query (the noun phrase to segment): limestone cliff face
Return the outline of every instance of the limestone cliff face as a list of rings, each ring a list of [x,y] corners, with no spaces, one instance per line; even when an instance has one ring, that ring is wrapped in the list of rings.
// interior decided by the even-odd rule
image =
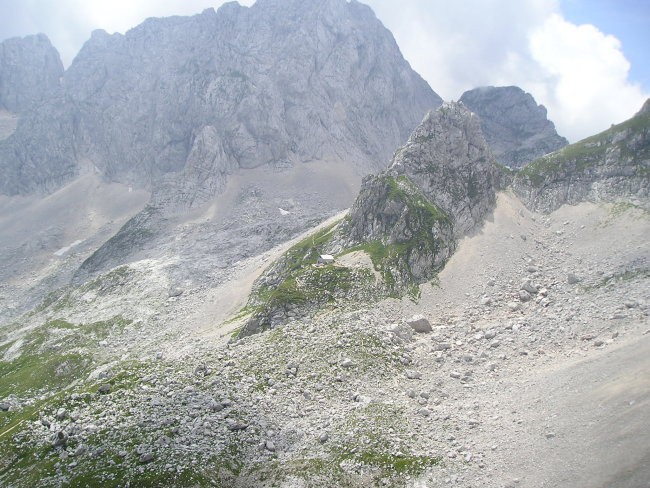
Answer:
[[[498,162],[513,168],[520,167],[537,158],[566,146],[569,141],[557,134],[554,124],[548,120],[546,108],[537,104],[532,96],[515,86],[491,87],[478,88],[465,92],[460,99],[468,108],[479,116],[483,133]]]
[[[90,163],[107,178],[153,189],[157,203],[178,200],[191,205],[203,196],[217,193],[232,170],[267,165],[290,165],[313,161],[347,161],[363,173],[379,169],[398,145],[402,144],[425,111],[441,104],[441,100],[403,58],[393,38],[367,7],[353,0],[261,0],[249,8],[230,3],[195,16],[150,19],[123,35],[94,32],[63,77],[64,98],[45,104],[8,140],[0,143],[1,167],[12,167],[21,179],[1,178],[0,189],[3,193],[24,193],[46,189],[69,177],[69,169]],[[54,142],[43,134],[56,134]]]
[[[522,169],[514,179],[513,186],[515,191],[529,207],[539,211],[550,212],[565,204],[575,204],[585,200],[602,201],[631,200],[636,204],[650,209],[649,197],[650,187],[650,106],[647,101],[643,109],[634,117],[601,133],[578,142],[539,159]]]
[[[453,220],[455,236],[462,236],[479,226],[495,203],[495,192],[499,184],[499,172],[492,154],[482,133],[478,117],[470,112],[462,103],[445,103],[442,107],[429,113],[411,135],[406,145],[396,153],[387,173],[396,176],[404,175],[420,189],[426,198],[444,211]]]
[[[11,38],[0,43],[0,109],[15,113],[23,112],[35,105],[46,101],[60,91],[60,79],[64,71],[58,52],[51,44],[48,38],[42,34],[19,38]]]

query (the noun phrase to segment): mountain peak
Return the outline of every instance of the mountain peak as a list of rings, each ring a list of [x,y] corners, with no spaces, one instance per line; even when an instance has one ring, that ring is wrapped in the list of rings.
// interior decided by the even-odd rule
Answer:
[[[21,191],[37,191],[45,177],[58,180],[58,167],[69,168],[89,160],[108,179],[152,190],[156,194],[164,187],[163,202],[179,198],[168,192],[170,181],[210,182],[208,188],[184,188],[183,193],[212,195],[228,177],[219,170],[215,178],[189,174],[199,167],[247,169],[268,165],[285,165],[314,161],[346,162],[360,175],[381,169],[396,147],[402,145],[425,111],[440,105],[441,100],[404,59],[394,39],[369,8],[342,0],[259,0],[251,8],[232,3],[196,16],[149,19],[121,36],[95,31],[62,78],[66,103],[44,107],[34,117],[52,124],[42,129],[53,138],[40,141],[18,128],[11,146],[4,153],[17,174],[27,175]],[[45,113],[62,112],[62,117],[75,121],[72,132],[61,130],[61,124]],[[209,128],[215,148],[196,148],[206,140],[195,137]],[[197,154],[219,154],[220,162],[187,160]],[[0,182],[2,191],[16,191],[15,182]],[[48,167],[48,160],[57,161],[57,167]],[[75,148],[63,154],[60,148]]]
[[[461,102],[446,102],[438,110],[429,112],[419,126],[415,129],[406,145],[397,152],[390,166],[390,172],[395,175],[405,175],[421,189],[428,198],[447,213],[455,222],[455,231],[457,235],[462,235],[470,231],[480,223],[494,203],[498,178],[494,158],[482,133],[478,117],[474,114]]]
[[[466,106],[480,117],[482,130],[498,161],[507,166],[519,167],[543,155],[554,151],[568,144],[567,140],[557,134],[554,124],[547,119],[547,109],[542,105],[538,105],[532,95],[515,86],[506,86],[502,87],[486,86],[465,92],[460,99]]]
[[[650,98],[646,100],[646,101],[639,112],[636,114],[637,116],[642,114],[649,113],[650,113]]]
[[[20,38],[11,38],[0,43],[0,107],[12,112],[22,112],[37,104],[41,103],[54,95],[60,87],[60,79],[63,74],[63,66],[58,51],[54,48],[45,34],[39,34]]]

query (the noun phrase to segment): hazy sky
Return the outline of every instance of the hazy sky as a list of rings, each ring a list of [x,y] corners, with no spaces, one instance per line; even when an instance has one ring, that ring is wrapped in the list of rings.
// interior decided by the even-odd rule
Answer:
[[[457,99],[467,89],[484,85],[517,85],[534,95],[537,101],[546,106],[560,133],[573,141],[592,134],[632,116],[650,94],[650,0],[365,0],[375,11],[378,17],[394,34],[406,58],[444,99]],[[60,52],[65,64],[69,64],[93,29],[102,28],[110,32],[124,32],[148,17],[196,14],[207,8],[220,6],[224,1],[206,0],[0,0],[0,39],[40,32],[46,33]],[[251,0],[239,2],[244,5],[253,4]]]

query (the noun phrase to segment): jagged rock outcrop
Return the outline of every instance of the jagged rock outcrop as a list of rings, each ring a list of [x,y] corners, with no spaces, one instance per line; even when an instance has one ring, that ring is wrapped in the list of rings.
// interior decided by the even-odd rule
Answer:
[[[630,200],[635,204],[650,209],[649,193],[650,188],[650,105],[647,101],[642,110],[634,117],[601,133],[578,142],[534,161],[519,172],[513,182],[514,190],[530,208],[539,211],[550,212],[565,204],[575,204],[585,200],[596,201],[616,201],[620,199]]]
[[[464,93],[459,100],[480,117],[482,131],[496,158],[500,163],[513,168],[520,167],[537,158],[566,146],[569,141],[557,134],[554,124],[547,119],[546,107],[537,104],[532,95],[515,86],[501,87],[479,87]]]
[[[94,32],[63,77],[64,99],[55,100],[40,109],[9,140],[0,143],[0,166],[14,169],[0,179],[1,193],[22,193],[47,189],[70,177],[69,168],[90,163],[108,179],[154,189],[154,203],[178,202],[189,205],[222,189],[226,176],[234,170],[270,164],[289,165],[312,161],[345,161],[356,165],[361,174],[377,169],[406,138],[426,110],[442,101],[404,60],[390,32],[377,20],[371,9],[353,0],[260,0],[250,8],[231,3],[195,16],[150,19],[123,35]],[[35,125],[39,134],[55,134],[56,141],[33,135]]]
[[[445,103],[441,108],[428,114],[412,134],[407,144],[397,152],[389,169],[389,174],[396,176],[403,175],[409,178],[423,193],[426,198],[444,211],[454,223],[454,232],[457,237],[463,236],[480,225],[495,203],[495,189],[499,187],[500,171],[482,133],[478,117],[473,114],[461,103]]]
[[[56,94],[60,88],[60,80],[64,70],[58,51],[51,44],[48,38],[43,33],[22,38],[11,38],[0,43],[0,110],[4,110],[14,113],[19,113],[47,100]]]
[[[478,227],[495,204],[497,189],[500,183],[500,171],[480,130],[478,118],[461,103],[445,103],[436,112],[429,112],[412,134],[404,147],[397,151],[389,168],[379,175],[366,177],[349,215],[335,226],[326,229],[295,246],[257,280],[249,305],[254,313],[239,335],[244,336],[272,327],[289,319],[308,314],[328,303],[357,304],[388,296],[419,295],[419,285],[433,279],[456,249],[457,240]],[[324,253],[343,258],[349,253],[367,254],[374,270],[352,268],[338,264],[318,266],[318,256]],[[373,279],[373,273],[378,273],[380,280]]]

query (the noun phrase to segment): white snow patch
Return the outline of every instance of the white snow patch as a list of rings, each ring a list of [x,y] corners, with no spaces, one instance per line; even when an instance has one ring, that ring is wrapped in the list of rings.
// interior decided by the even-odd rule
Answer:
[[[55,256],[61,257],[73,248],[77,246],[83,242],[83,240],[78,240],[67,246],[62,248],[55,252],[54,253]]]

